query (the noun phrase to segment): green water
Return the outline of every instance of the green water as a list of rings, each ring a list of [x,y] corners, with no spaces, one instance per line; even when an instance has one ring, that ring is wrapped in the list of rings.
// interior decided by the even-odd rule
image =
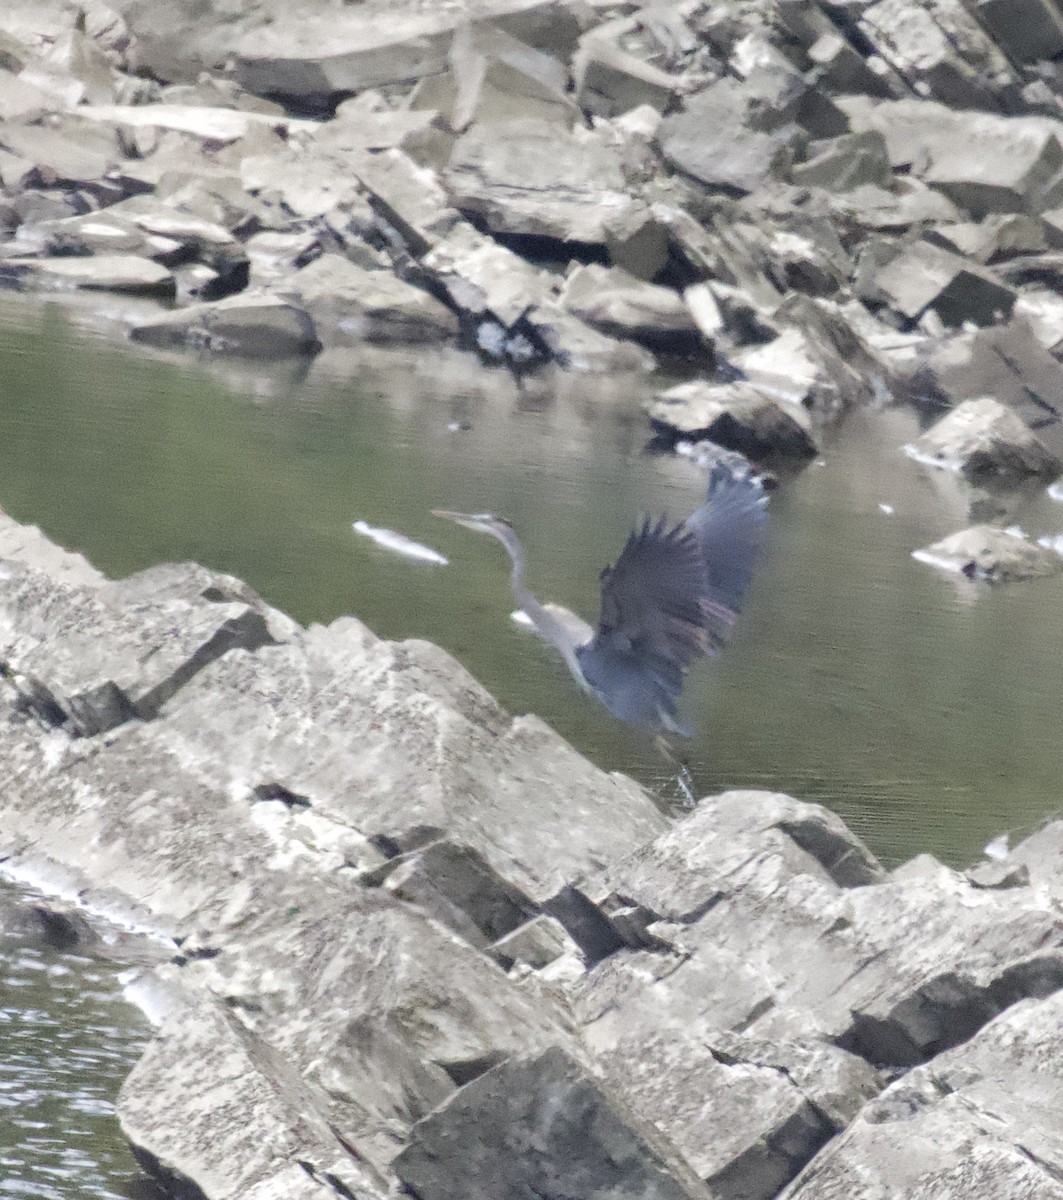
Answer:
[[[14,296],[0,306],[0,505],[117,576],[162,560],[194,559],[245,578],[271,602],[307,623],[354,612],[384,637],[427,637],[448,649],[514,712],[535,711],[597,762],[661,785],[664,771],[651,746],[578,693],[552,654],[511,622],[507,562],[499,544],[430,517],[430,507],[496,511],[512,519],[526,544],[532,588],[591,617],[597,612],[597,573],[619,550],[630,524],[642,510],[682,515],[699,501],[705,476],[688,460],[644,453],[649,430],[639,406],[651,382],[555,376],[518,385],[467,357],[426,353],[322,357],[311,364],[245,365],[153,356],[79,328],[54,305]],[[899,449],[919,428],[913,412],[895,410],[850,416],[816,462],[772,498],[772,536],[733,646],[691,677],[685,711],[700,730],[685,749],[701,792],[739,785],[775,788],[834,807],[891,865],[924,850],[963,864],[1000,830],[1028,827],[1063,805],[1063,739],[1058,735],[1063,679],[1063,578],[992,589],[950,578],[912,560],[910,551],[966,524],[975,495],[959,481],[911,462]],[[350,531],[356,518],[398,530],[445,552],[452,565],[436,568],[386,552]],[[1063,531],[1063,508],[1037,490],[1009,498],[1009,515],[1037,534]]]
[[[530,582],[539,594],[594,617],[599,569],[613,558],[641,510],[683,515],[699,502],[705,478],[689,460],[645,454],[648,427],[639,409],[651,383],[556,376],[518,386],[460,356],[374,354],[256,367],[146,355],[72,319],[52,303],[0,297],[0,505],[117,577],[162,560],[193,559],[243,577],[273,603],[307,623],[354,612],[383,636],[428,638],[447,648],[514,712],[536,711],[598,763],[667,790],[665,771],[650,745],[581,696],[550,652],[512,623],[507,564],[501,546],[430,517],[430,507],[497,511],[514,521],[527,547]],[[956,480],[913,463],[899,449],[918,430],[914,413],[898,411],[850,416],[815,463],[773,496],[772,536],[733,646],[691,677],[685,709],[699,731],[686,748],[700,792],[749,785],[782,790],[832,806],[890,865],[924,850],[963,864],[1000,830],[1027,828],[1063,806],[1063,739],[1058,735],[1063,678],[1063,579],[988,590],[913,562],[910,551],[965,525],[976,496]],[[118,997],[112,971],[97,964],[8,947],[0,980],[0,1045],[10,1067],[0,1089],[0,1197],[85,1198],[131,1195],[138,1185],[110,1106],[146,1032]],[[356,518],[404,532],[445,552],[452,564],[439,568],[390,554],[350,531]],[[1009,499],[1009,515],[1037,534],[1063,531],[1063,508],[1037,490]]]

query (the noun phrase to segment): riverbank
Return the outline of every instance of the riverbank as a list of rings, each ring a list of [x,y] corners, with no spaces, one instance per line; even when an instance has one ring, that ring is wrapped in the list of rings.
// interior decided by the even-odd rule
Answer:
[[[191,565],[160,567],[114,583],[28,528],[2,518],[0,636],[3,664],[3,861],[94,909],[172,940],[173,955],[137,985],[160,1027],[120,1096],[121,1124],[143,1166],[182,1196],[386,1196],[402,1185],[423,1199],[478,1195],[833,1196],[842,1184],[855,1196],[1053,1196],[1062,1147],[1055,1115],[1063,941],[1058,920],[1060,823],[1050,824],[1004,856],[958,873],[924,855],[888,874],[833,813],[774,793],[736,792],[705,798],[688,817],[669,820],[635,783],[594,769],[534,717],[512,719],[450,658],[426,642],[382,642],[352,617],[303,630],[236,580]]]

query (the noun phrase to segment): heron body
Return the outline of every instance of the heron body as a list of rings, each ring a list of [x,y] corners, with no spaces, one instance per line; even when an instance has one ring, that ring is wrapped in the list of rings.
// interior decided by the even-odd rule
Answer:
[[[678,703],[687,669],[698,656],[715,654],[725,642],[739,612],[766,523],[766,499],[760,482],[747,470],[736,470],[723,460],[711,469],[707,499],[689,518],[671,526],[665,519],[646,521],[630,535],[616,563],[601,572],[601,611],[596,629],[562,606],[541,603],[524,585],[524,551],[510,523],[490,513],[466,514],[435,510],[435,514],[501,540],[512,558],[511,583],[515,597],[539,636],[560,652],[573,678],[619,719],[652,732],[690,734],[678,719]]]

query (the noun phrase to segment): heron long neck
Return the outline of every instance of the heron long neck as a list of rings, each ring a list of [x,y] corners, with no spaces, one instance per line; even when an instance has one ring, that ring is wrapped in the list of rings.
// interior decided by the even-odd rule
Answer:
[[[557,619],[529,590],[524,581],[524,556],[523,549],[515,533],[508,529],[498,536],[505,546],[512,560],[511,584],[514,595],[524,612],[532,622],[540,637],[560,651],[573,677],[583,686],[584,681],[575,652],[576,646],[568,631]]]

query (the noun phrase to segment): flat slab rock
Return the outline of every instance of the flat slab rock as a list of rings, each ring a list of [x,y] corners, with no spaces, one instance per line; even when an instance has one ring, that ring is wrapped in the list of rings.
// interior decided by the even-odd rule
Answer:
[[[549,121],[519,120],[472,127],[456,144],[442,179],[453,204],[462,211],[480,216],[493,233],[545,236],[568,242],[606,244],[611,222],[628,219],[632,210],[645,207],[628,195],[619,149],[588,133],[568,133]]]
[[[27,257],[6,258],[0,262],[0,275],[12,277],[24,285],[28,283],[43,288],[76,288],[162,296],[172,296],[175,291],[175,280],[170,270],[149,258],[126,254],[101,254],[90,257],[31,258]]]
[[[312,319],[302,308],[276,296],[254,296],[245,294],[229,299],[195,305],[166,314],[135,326],[131,331],[132,338],[161,347],[191,346],[252,357],[275,358],[316,352],[320,347]]]
[[[592,264],[577,268],[569,275],[559,299],[565,307],[593,327],[610,336],[633,339],[654,348],[693,349],[699,345],[706,349],[699,327],[682,296],[671,289],[638,279],[619,268]]]
[[[780,456],[809,457],[818,452],[807,415],[797,405],[785,405],[765,395],[749,383],[712,384],[693,380],[662,392],[646,406],[651,422],[659,432],[684,440],[708,439],[728,449],[736,450],[751,457]]]
[[[979,525],[955,533],[927,547],[914,551],[912,556],[917,560],[949,571],[961,573],[969,578],[1000,582],[1056,575],[1063,570],[1063,558],[1053,550],[1025,537],[1020,530],[1007,529],[986,525]]]
[[[1063,465],[1014,412],[989,396],[964,401],[905,448],[910,456],[924,463],[958,472],[973,482],[1020,479],[1031,476],[1052,479],[1058,475]]]

